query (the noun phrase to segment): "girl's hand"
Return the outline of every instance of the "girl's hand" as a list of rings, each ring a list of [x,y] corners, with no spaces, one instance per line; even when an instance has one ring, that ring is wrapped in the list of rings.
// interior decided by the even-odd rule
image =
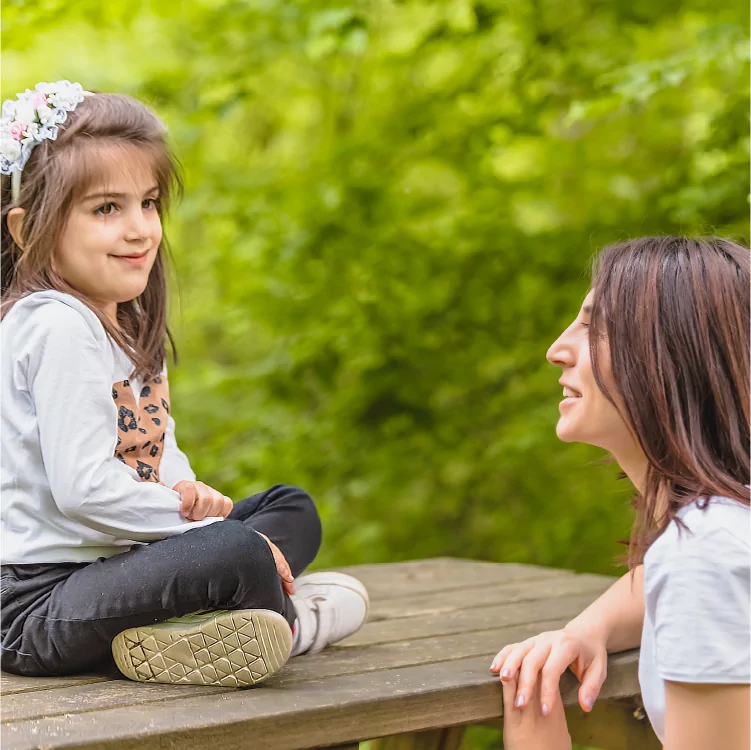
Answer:
[[[289,595],[295,594],[294,580],[288,563],[280,549],[264,534],[256,532],[265,539],[269,546],[273,555],[277,570],[281,578],[284,591]]]
[[[218,517],[227,518],[233,507],[232,500],[209,486],[201,482],[194,482],[183,480],[174,485],[173,490],[180,494],[182,500],[181,515],[188,520],[199,521],[209,517]]]
[[[581,683],[579,691],[579,703],[587,713],[591,710],[607,674],[607,652],[604,639],[565,628],[561,630],[546,632],[520,643],[507,645],[493,660],[490,671],[499,673],[506,693],[506,683],[514,682],[516,693],[514,704],[524,708],[538,689],[540,693],[539,711],[542,716],[551,715],[560,704],[559,684],[561,676],[569,667]]]
[[[504,723],[503,728],[503,747],[507,750],[571,750],[572,744],[568,731],[562,702],[559,694],[552,712],[543,718],[540,708],[540,681],[538,681],[524,708],[516,708],[517,684],[515,678],[503,682]]]

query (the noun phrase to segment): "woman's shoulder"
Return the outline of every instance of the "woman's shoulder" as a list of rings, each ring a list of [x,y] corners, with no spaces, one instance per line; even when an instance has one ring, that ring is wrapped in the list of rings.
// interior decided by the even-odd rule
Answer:
[[[705,566],[733,567],[738,564],[749,568],[749,540],[751,528],[751,514],[748,506],[731,498],[721,497],[711,497],[708,502],[694,502],[689,504],[678,513],[679,521],[673,520],[661,535],[651,545],[645,557],[645,571],[666,565],[673,569],[680,566],[690,566],[696,561]]]
[[[730,536],[735,538],[748,549],[749,543],[751,514],[749,506],[731,498],[716,496],[712,496],[707,503],[696,501],[688,505],[679,512],[679,516],[691,534],[702,536],[709,536],[717,534],[724,535],[725,532]]]

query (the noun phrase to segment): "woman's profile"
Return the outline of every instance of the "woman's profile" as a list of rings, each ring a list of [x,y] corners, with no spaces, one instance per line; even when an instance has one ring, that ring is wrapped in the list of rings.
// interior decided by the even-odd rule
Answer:
[[[561,675],[569,666],[580,680],[579,703],[589,712],[606,677],[608,653],[641,646],[639,677],[644,704],[656,734],[668,750],[746,750],[749,746],[749,282],[749,250],[733,242],[720,238],[646,237],[608,247],[596,259],[591,288],[576,318],[547,351],[547,359],[562,370],[563,399],[556,431],[562,441],[588,443],[607,450],[636,487],[636,517],[629,548],[629,572],[563,630],[548,632],[502,649],[490,667],[504,681],[505,743],[506,750],[553,750],[571,748],[558,687]]]

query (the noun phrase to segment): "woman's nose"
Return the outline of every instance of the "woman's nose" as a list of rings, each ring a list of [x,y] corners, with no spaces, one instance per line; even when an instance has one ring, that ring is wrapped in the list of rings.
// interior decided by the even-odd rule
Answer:
[[[547,361],[554,365],[562,367],[570,367],[574,365],[574,349],[567,341],[565,331],[550,347],[546,354]]]

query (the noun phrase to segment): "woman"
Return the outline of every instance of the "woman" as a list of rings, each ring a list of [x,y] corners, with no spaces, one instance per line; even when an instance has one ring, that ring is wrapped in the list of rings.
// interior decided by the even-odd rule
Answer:
[[[592,286],[576,319],[548,350],[547,359],[563,370],[558,438],[567,442],[585,442],[608,450],[637,489],[635,522],[629,549],[629,572],[563,630],[543,633],[522,643],[506,645],[490,666],[503,680],[506,750],[566,750],[571,747],[559,692],[559,679],[568,666],[580,680],[579,703],[589,712],[606,677],[607,653],[641,646],[639,676],[644,704],[654,729],[666,750],[749,750],[749,716],[749,311],[750,251],[727,240],[649,236],[604,249],[595,263]]]

